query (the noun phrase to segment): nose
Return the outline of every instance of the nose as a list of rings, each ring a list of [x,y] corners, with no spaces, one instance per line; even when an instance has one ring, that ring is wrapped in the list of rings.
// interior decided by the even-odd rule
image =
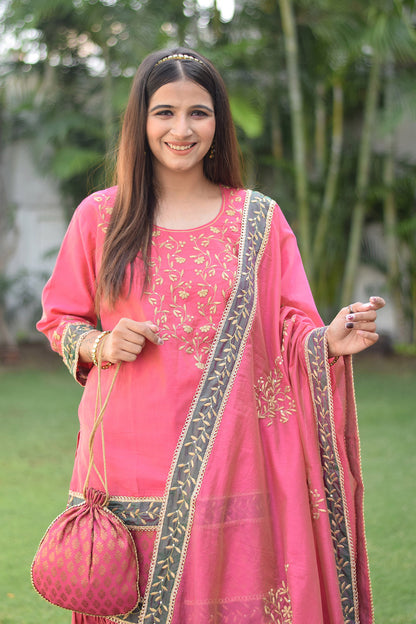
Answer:
[[[184,114],[185,115],[179,115],[175,116],[173,126],[172,124],[171,133],[174,137],[178,139],[187,137],[192,134],[192,129],[191,129],[188,116]]]

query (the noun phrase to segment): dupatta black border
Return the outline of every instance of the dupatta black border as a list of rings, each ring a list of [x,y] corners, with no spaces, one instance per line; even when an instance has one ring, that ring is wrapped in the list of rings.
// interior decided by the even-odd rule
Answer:
[[[315,413],[319,450],[322,468],[322,476],[325,489],[326,504],[329,516],[329,521],[339,588],[344,624],[360,624],[360,610],[356,563],[356,555],[354,548],[344,484],[344,471],[339,452],[335,427],[329,364],[327,356],[326,326],[312,331],[305,343],[305,354],[309,375],[309,381]],[[350,359],[345,364],[351,366]]]

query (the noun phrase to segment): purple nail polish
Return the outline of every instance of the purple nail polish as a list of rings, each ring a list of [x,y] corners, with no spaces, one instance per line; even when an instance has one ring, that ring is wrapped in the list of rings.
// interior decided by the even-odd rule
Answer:
[[[354,323],[350,322],[349,322],[345,324],[345,327],[348,329],[352,329],[354,327]]]

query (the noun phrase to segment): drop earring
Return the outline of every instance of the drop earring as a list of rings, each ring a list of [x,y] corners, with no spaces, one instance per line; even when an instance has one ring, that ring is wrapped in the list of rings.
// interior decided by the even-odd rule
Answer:
[[[209,159],[214,159],[215,155],[215,140],[214,140],[211,146],[209,154]]]

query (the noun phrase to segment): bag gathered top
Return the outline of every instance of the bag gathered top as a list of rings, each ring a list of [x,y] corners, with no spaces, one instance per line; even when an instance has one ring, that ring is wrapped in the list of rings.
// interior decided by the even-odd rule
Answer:
[[[120,365],[117,366],[108,392],[103,404],[101,397],[101,349],[98,360],[98,377],[94,424],[89,441],[89,466],[83,489],[84,503],[68,508],[51,523],[42,539],[31,566],[32,583],[36,591],[51,604],[89,616],[125,616],[137,607],[140,599],[139,586],[139,566],[135,544],[129,530],[118,517],[106,507],[109,497],[105,456],[103,418]],[[104,479],[94,463],[94,437],[99,428],[101,429]],[[97,472],[105,491],[101,491],[88,487],[92,467]]]

